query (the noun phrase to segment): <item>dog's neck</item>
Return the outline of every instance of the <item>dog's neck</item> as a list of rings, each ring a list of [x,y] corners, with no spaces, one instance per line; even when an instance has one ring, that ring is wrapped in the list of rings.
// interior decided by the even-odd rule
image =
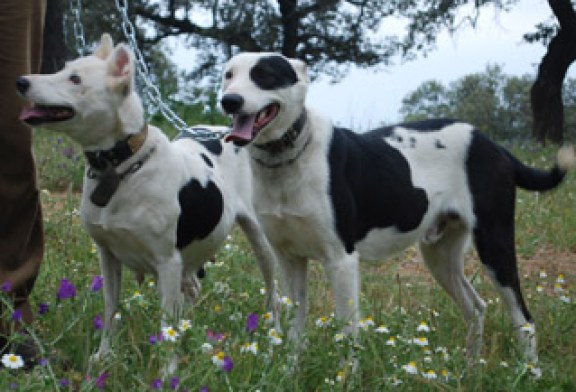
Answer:
[[[268,168],[276,168],[289,165],[301,155],[307,147],[311,138],[310,134],[303,138],[303,135],[307,120],[307,114],[306,109],[303,109],[301,114],[288,130],[284,133],[280,139],[273,140],[262,144],[254,144],[252,150],[252,158],[259,164]]]
[[[144,124],[138,133],[132,134],[117,142],[115,144],[112,148],[105,150],[85,151],[85,155],[90,167],[96,170],[103,170],[110,166],[116,167],[134,155],[139,150],[146,140],[148,133],[148,126],[145,122]]]

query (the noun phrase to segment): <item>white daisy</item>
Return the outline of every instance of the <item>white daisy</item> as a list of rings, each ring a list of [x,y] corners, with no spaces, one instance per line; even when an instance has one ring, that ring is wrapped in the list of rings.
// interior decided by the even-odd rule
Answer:
[[[417,374],[418,372],[417,366],[415,361],[412,361],[405,365],[402,365],[402,369],[408,373],[411,374]]]
[[[370,327],[372,327],[375,325],[373,320],[372,317],[368,317],[360,320],[359,321],[357,326],[362,329],[366,330]]]
[[[257,342],[253,342],[251,343],[247,343],[243,344],[240,348],[240,352],[243,353],[251,353],[255,355],[259,354],[258,353],[258,344]]]
[[[316,319],[315,323],[316,327],[320,328],[324,328],[329,326],[331,323],[331,319],[327,317],[321,317],[317,319]]]
[[[175,342],[178,338],[181,335],[171,326],[165,326],[167,327],[162,327],[162,335],[164,339],[171,342]]]
[[[282,296],[280,299],[280,303],[286,306],[287,308],[291,308],[293,305],[293,303],[291,299],[287,296]]]
[[[527,334],[532,335],[535,333],[535,327],[533,323],[525,323],[525,324],[521,326],[521,331]]]
[[[184,332],[191,328],[192,326],[192,325],[190,320],[180,320],[178,328],[180,332]]]
[[[422,376],[426,379],[430,380],[434,380],[437,379],[437,375],[436,375],[435,371],[430,369],[430,370],[427,371],[423,373],[422,372]]]
[[[268,335],[271,343],[274,345],[278,345],[282,344],[283,341],[281,335],[273,328],[268,331]]]
[[[427,324],[426,322],[422,321],[418,326],[416,330],[418,331],[416,332],[430,332],[430,328]]]
[[[387,326],[385,325],[379,325],[375,330],[376,333],[390,333],[390,332]]]
[[[21,356],[20,356],[16,354],[8,353],[3,355],[1,361],[3,365],[7,368],[12,369],[18,369],[23,367],[24,366],[24,362]]]
[[[209,343],[205,342],[207,343],[203,343],[201,346],[202,353],[208,353],[213,351],[213,346]]]
[[[420,337],[412,339],[412,343],[419,346],[424,347],[428,346],[428,339],[425,337]]]

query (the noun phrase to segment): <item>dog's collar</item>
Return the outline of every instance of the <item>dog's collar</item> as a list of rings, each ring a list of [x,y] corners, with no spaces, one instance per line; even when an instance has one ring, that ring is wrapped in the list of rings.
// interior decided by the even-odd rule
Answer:
[[[292,125],[283,135],[280,139],[275,140],[262,144],[254,144],[255,147],[272,155],[277,155],[289,149],[294,147],[296,141],[300,135],[303,129],[306,122],[307,116],[305,108],[299,117]]]
[[[139,150],[146,140],[148,132],[148,125],[145,123],[141,130],[138,133],[130,135],[124,139],[117,142],[111,149],[107,150],[88,151],[84,153],[91,168],[101,171],[106,169],[110,165],[116,167],[131,157]]]

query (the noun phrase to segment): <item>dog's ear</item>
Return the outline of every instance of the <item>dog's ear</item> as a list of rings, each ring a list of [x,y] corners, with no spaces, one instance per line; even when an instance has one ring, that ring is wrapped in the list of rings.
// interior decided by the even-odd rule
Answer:
[[[298,75],[299,79],[307,83],[308,81],[308,76],[307,65],[304,61],[297,59],[290,59],[289,61],[291,65]]]
[[[99,58],[104,60],[108,57],[111,52],[113,48],[113,41],[111,37],[108,33],[103,33],[101,37],[100,45],[97,47],[93,54],[95,56]]]
[[[118,44],[114,49],[108,60],[108,87],[112,90],[126,96],[132,91],[134,70],[134,63],[131,50],[124,44]]]

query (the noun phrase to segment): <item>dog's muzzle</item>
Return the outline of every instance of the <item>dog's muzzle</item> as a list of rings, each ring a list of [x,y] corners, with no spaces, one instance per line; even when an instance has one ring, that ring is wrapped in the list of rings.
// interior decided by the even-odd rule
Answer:
[[[240,94],[230,93],[232,94],[227,94],[222,97],[220,103],[224,111],[228,114],[235,114],[239,112],[244,104],[244,99]]]

